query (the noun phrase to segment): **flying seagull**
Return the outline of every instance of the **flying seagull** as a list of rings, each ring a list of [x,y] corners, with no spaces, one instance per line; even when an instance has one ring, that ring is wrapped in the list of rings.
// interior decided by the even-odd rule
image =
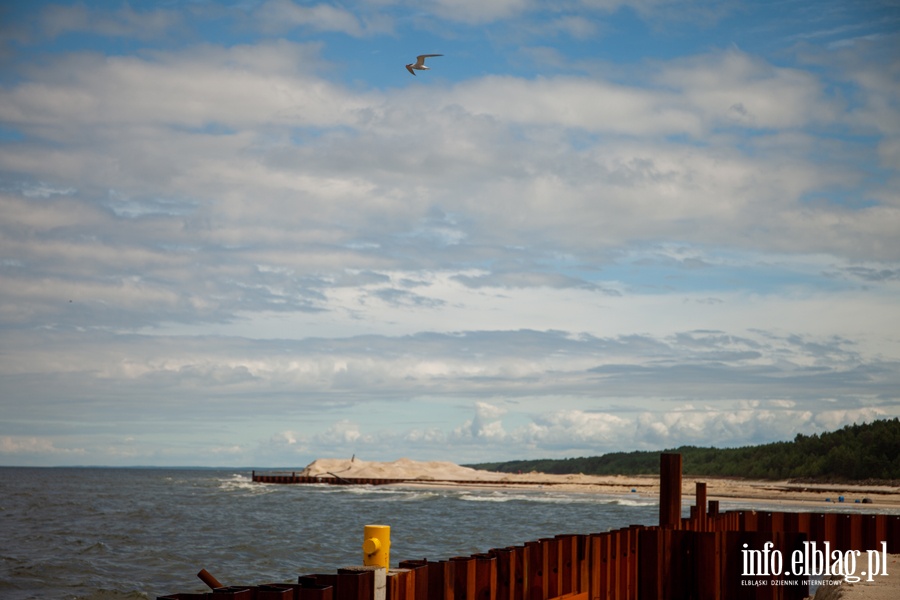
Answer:
[[[426,67],[424,63],[426,58],[444,56],[441,54],[425,54],[417,56],[417,61],[414,63],[407,64],[406,68],[412,75],[416,75],[414,70],[429,70],[429,67]]]

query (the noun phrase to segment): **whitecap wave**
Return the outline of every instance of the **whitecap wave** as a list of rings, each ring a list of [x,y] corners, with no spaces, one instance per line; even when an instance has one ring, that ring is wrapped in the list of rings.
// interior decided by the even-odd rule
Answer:
[[[459,500],[475,502],[494,502],[498,503],[513,502],[521,502],[551,504],[589,504],[630,506],[639,507],[656,505],[656,500],[633,497],[624,497],[607,495],[585,494],[574,494],[554,493],[532,494],[495,492],[488,494],[462,493]]]
[[[259,483],[253,481],[251,477],[243,474],[234,474],[229,478],[219,479],[219,487],[225,491],[240,492],[247,492],[256,494],[273,492],[278,484]]]

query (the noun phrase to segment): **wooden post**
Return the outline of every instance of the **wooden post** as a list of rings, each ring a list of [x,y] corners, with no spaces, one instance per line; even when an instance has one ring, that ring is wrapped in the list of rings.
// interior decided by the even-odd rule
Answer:
[[[659,527],[675,528],[679,527],[681,516],[682,461],[682,455],[673,453],[662,453],[660,457],[660,484]]]

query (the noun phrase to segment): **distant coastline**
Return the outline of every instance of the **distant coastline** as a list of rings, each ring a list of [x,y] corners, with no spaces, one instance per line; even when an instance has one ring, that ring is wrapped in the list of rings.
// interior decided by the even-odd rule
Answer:
[[[900,486],[900,419],[894,418],[846,426],[836,431],[810,435],[798,434],[793,441],[735,448],[722,448],[687,446],[657,451],[616,452],[599,456],[557,459],[520,460],[467,464],[471,468],[508,473],[536,471],[555,474],[630,475],[652,475],[658,473],[660,452],[681,454],[684,461],[684,474],[699,477],[735,477],[764,480],[787,480],[811,483],[863,482],[868,484]]]

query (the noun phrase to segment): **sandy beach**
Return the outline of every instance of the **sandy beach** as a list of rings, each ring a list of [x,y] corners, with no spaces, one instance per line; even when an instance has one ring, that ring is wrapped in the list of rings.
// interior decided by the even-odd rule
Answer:
[[[839,587],[821,587],[811,599],[816,600],[897,600],[900,596],[900,555],[889,555],[887,568],[888,576],[880,576],[871,581],[864,580],[853,583],[843,582]]]
[[[327,458],[316,460],[296,474],[306,476],[356,478],[394,478],[410,480],[400,485],[432,486],[463,485],[483,487],[508,487],[540,489],[546,487],[561,491],[612,494],[635,494],[656,498],[659,494],[659,481],[657,475],[635,476],[597,476],[580,474],[556,475],[533,472],[512,474],[483,471],[461,466],[448,461],[416,461],[404,458],[391,462],[375,462],[358,459]],[[682,498],[687,502],[694,496],[697,482],[707,483],[707,499],[751,504],[816,505],[839,504],[848,510],[879,508],[900,509],[900,487],[871,485],[793,483],[786,481],[761,481],[730,478],[693,477],[685,476],[683,480]]]
[[[391,485],[411,486],[427,488],[436,486],[493,488],[540,489],[585,493],[636,495],[652,498],[659,496],[660,486],[658,476],[596,476],[580,474],[556,475],[535,472],[510,474],[482,471],[443,461],[416,461],[404,458],[391,462],[371,462],[354,458],[348,459],[318,459],[296,474],[301,476],[388,479],[405,479],[403,483]],[[751,480],[735,478],[685,477],[683,481],[682,496],[683,505],[693,504],[697,482],[707,483],[707,500],[718,500],[726,504],[725,509],[731,509],[736,504],[753,508],[757,506],[782,506],[788,510],[812,510],[816,507],[847,511],[887,510],[900,513],[900,487],[880,485],[817,484]],[[900,598],[900,555],[890,555],[888,570],[890,577],[878,577],[874,582],[861,581],[851,584],[845,581],[840,586],[820,588],[813,598],[817,600],[853,600],[857,599],[884,600]]]

